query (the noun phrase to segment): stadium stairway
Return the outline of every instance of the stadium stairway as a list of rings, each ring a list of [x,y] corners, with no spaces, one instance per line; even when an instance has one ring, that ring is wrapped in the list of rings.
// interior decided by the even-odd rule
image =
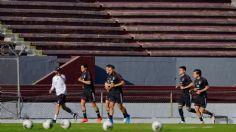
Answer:
[[[91,55],[113,55],[144,56],[148,55],[143,48],[133,40],[133,39],[114,19],[110,18],[109,14],[101,8],[99,3],[88,1],[66,0],[9,0],[7,1],[0,1],[0,20],[15,32],[20,34],[25,40],[30,41],[32,46],[36,46],[38,49],[43,50],[43,54],[48,55],[57,55],[60,63],[66,63],[72,56]]]
[[[65,63],[73,56],[81,56],[86,55],[97,56],[101,55],[114,56],[190,56],[205,57],[209,56],[222,57],[236,57],[236,9],[230,5],[230,0],[138,0],[69,0],[0,0],[0,21],[11,29],[14,33],[18,33],[26,41],[31,42],[31,45],[42,51],[44,55],[57,55],[60,63]]]

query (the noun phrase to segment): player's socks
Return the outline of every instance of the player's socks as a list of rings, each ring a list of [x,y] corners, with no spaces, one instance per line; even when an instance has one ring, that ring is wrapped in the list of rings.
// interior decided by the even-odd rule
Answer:
[[[77,120],[78,116],[78,114],[76,113],[71,114],[73,115],[73,119]]]
[[[202,123],[203,122],[203,118],[201,117],[199,117],[199,119]]]
[[[196,113],[195,109],[191,108],[189,111],[189,112],[194,113]]]
[[[87,118],[87,116],[86,111],[83,111],[83,117],[86,118]]]
[[[97,112],[96,110],[97,118],[101,118],[101,116],[99,110]]]
[[[183,108],[179,109],[179,114],[181,118],[181,121],[185,122],[184,113],[183,114],[183,109],[181,109]]]
[[[213,113],[209,112],[210,111],[206,111],[203,113],[211,116],[213,116]]]
[[[109,115],[109,120],[113,125],[113,116],[111,115]]]
[[[57,120],[57,116],[59,115],[54,115],[54,116],[53,120]]]
[[[128,115],[128,113],[126,112],[124,113],[123,114],[123,115],[125,119]]]

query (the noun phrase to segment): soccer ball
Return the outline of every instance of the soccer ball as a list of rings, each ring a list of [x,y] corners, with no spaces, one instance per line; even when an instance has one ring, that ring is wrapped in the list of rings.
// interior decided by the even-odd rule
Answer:
[[[42,125],[44,129],[48,129],[52,128],[53,125],[52,120],[46,120],[45,123],[44,121]]]
[[[112,130],[113,126],[113,124],[109,121],[105,121],[103,124],[103,130],[108,131],[108,130]]]
[[[162,131],[163,126],[161,122],[155,121],[152,123],[152,130],[155,132]]]
[[[64,120],[62,121],[60,126],[65,129],[69,129],[71,125],[71,122],[68,120]]]
[[[34,126],[33,125],[32,121],[28,120],[24,120],[23,123],[23,127],[26,129],[30,129]]]

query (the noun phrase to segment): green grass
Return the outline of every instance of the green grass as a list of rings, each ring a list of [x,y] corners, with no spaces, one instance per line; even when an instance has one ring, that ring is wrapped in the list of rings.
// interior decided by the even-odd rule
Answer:
[[[21,124],[0,124],[0,131],[3,132],[28,132],[26,131],[33,132],[40,132],[44,131],[55,132],[82,132],[104,132],[102,128],[102,124],[72,124],[72,126],[70,129],[66,130],[62,128],[61,128],[59,124],[54,125],[52,129],[46,130],[43,129],[41,124],[34,124],[34,127],[31,129],[24,129]],[[191,124],[192,125],[184,124],[164,124],[164,129],[161,131],[166,132],[236,132],[236,125],[206,125],[208,124],[203,125],[199,125]],[[151,124],[114,124],[114,128],[113,128],[112,132],[152,132],[151,128]]]

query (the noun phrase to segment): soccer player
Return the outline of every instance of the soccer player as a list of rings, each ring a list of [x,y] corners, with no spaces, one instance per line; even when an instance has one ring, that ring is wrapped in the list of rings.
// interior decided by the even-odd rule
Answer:
[[[203,117],[202,118],[203,113],[209,114],[214,121],[214,113],[212,113],[207,110],[206,111],[207,101],[207,92],[209,88],[209,85],[207,79],[206,80],[203,76],[202,78],[202,73],[200,69],[195,69],[193,72],[193,77],[195,78],[194,83],[194,87],[195,85],[194,91],[196,92],[197,96],[197,98],[195,100],[195,109],[196,113],[199,118],[201,122],[201,124],[204,124]]]
[[[101,118],[98,106],[96,104],[95,93],[94,84],[90,73],[89,73],[87,64],[84,64],[80,66],[82,74],[81,75],[78,79],[79,82],[83,84],[83,92],[81,100],[81,104],[83,115],[82,123],[83,121],[83,123],[88,122],[88,120],[86,112],[86,105],[85,107],[86,102],[91,102],[91,104],[93,108],[97,114],[97,122],[100,123],[102,122],[102,118]]]
[[[114,109],[115,104],[117,103],[119,108],[122,112],[124,117],[124,122],[126,123],[130,123],[130,116],[127,112],[126,108],[123,105],[123,92],[122,88],[125,84],[125,82],[121,75],[119,75],[116,71],[115,73],[115,68],[114,66],[109,64],[109,65],[106,66],[107,70],[107,79],[105,83],[105,89],[110,92],[108,92],[109,108],[109,120],[112,124],[113,123],[113,119]]]
[[[194,109],[192,108],[191,107],[191,103],[192,99],[191,95],[190,90],[193,86],[192,81],[189,75],[186,74],[186,67],[184,66],[180,66],[182,67],[179,67],[178,73],[180,77],[179,83],[176,87],[176,88],[180,88],[182,91],[180,98],[178,102],[178,108],[179,114],[181,118],[180,124],[185,123],[185,120],[183,110],[183,108],[185,105],[188,112],[196,113]]]
[[[109,103],[108,94],[107,95],[105,99],[105,106],[108,118],[109,120],[109,112],[110,108],[109,107]],[[105,68],[106,72],[107,74],[109,69],[108,67],[107,67]],[[110,93],[108,92],[110,91],[105,88],[107,92],[108,93]],[[106,84],[106,83],[105,82],[105,84]]]
[[[52,123],[56,123],[57,118],[60,111],[60,107],[61,108],[72,115],[74,119],[77,119],[77,114],[71,111],[72,110],[65,105],[66,101],[67,90],[66,86],[65,81],[66,80],[65,75],[61,74],[60,72],[60,68],[58,68],[55,70],[55,74],[52,80],[52,85],[49,91],[50,94],[55,90],[57,98],[57,102],[55,106],[55,115],[52,121],[54,122]]]

